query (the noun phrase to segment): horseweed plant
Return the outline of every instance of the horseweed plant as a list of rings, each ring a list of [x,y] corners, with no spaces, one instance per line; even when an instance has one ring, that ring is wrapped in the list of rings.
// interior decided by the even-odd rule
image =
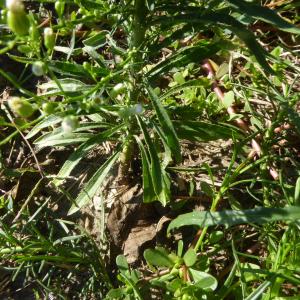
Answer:
[[[171,200],[171,180],[168,169],[182,161],[180,140],[207,141],[242,137],[244,133],[224,119],[211,122],[207,116],[215,112],[213,107],[204,113],[199,95],[210,87],[211,81],[198,70],[202,62],[213,57],[226,57],[230,52],[241,48],[241,43],[247,47],[239,54],[246,57],[253,55],[253,64],[264,78],[277,75],[274,65],[277,60],[263,49],[255,36],[247,27],[258,21],[291,34],[300,34],[300,29],[288,22],[270,9],[259,5],[254,1],[233,0],[221,1],[212,0],[206,1],[122,0],[118,1],[90,0],[59,1],[25,2],[18,0],[7,0],[6,5],[1,4],[1,54],[7,53],[9,60],[25,64],[19,78],[0,69],[2,76],[17,88],[3,105],[3,110],[9,112],[10,120],[22,119],[21,123],[15,123],[17,133],[30,127],[24,138],[32,140],[37,150],[70,145],[78,145],[76,149],[66,160],[51,184],[59,190],[81,160],[100,144],[111,142],[113,152],[87,182],[69,209],[69,216],[84,207],[96,194],[114,165],[118,162],[118,181],[127,185],[134,172],[132,162],[136,159],[141,161],[144,203],[159,201],[165,207]],[[215,292],[218,284],[216,278],[206,272],[208,264],[197,255],[203,246],[208,227],[214,225],[232,225],[246,222],[263,223],[276,220],[293,220],[299,218],[299,208],[279,208],[272,211],[255,209],[241,212],[226,211],[222,214],[215,211],[219,203],[239,175],[251,168],[243,163],[235,169],[233,160],[218,192],[214,189],[211,211],[207,216],[202,214],[184,215],[170,223],[169,230],[186,225],[201,225],[203,229],[192,246],[187,248],[179,240],[176,254],[162,247],[146,250],[144,255],[149,267],[157,275],[145,280],[137,270],[131,270],[123,256],[117,256],[117,264],[120,269],[118,277],[126,287],[112,290],[108,293],[107,298],[143,299],[144,288],[149,287],[165,291],[165,299],[224,299],[230,288]],[[270,278],[250,294],[245,292],[249,299],[257,299],[269,286]],[[36,93],[28,84],[31,80],[38,82]],[[225,286],[229,288],[234,274],[230,276]],[[1,145],[9,142],[16,135],[10,135]],[[237,259],[234,268],[241,272],[240,264]],[[43,3],[47,3],[49,14],[45,14]],[[194,121],[188,112],[192,104]],[[208,99],[213,97],[213,92],[203,96]],[[295,234],[292,228],[286,235]]]

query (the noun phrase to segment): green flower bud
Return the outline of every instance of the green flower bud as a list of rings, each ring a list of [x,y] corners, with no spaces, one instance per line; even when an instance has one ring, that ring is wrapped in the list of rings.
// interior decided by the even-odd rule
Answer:
[[[11,31],[20,36],[27,35],[29,31],[30,24],[26,14],[25,11],[18,12],[14,12],[9,10],[7,14],[7,24]]]
[[[35,109],[33,107],[27,100],[17,97],[11,97],[8,101],[9,106],[10,108],[13,112],[21,117],[26,117],[24,118],[30,117],[33,113]]]
[[[43,103],[42,106],[43,113],[46,115],[49,115],[55,112],[56,103],[52,102],[45,102],[47,103]]]
[[[66,116],[63,120],[61,126],[62,126],[62,130],[66,133],[70,133],[75,130],[78,126],[78,121],[77,117],[73,116]]]
[[[39,61],[35,62],[32,66],[32,73],[37,76],[41,76],[45,74],[45,64],[43,62]]]
[[[55,2],[55,9],[59,17],[61,17],[63,15],[65,6],[65,2],[59,0]]]
[[[126,90],[126,88],[125,84],[121,83],[119,83],[115,85],[112,90],[110,94],[112,98],[114,98],[118,95],[122,93]]]
[[[44,44],[46,48],[50,51],[52,51],[55,45],[55,35],[52,29],[53,28],[48,27],[44,29]]]
[[[9,11],[18,14],[16,13],[20,13],[24,12],[24,6],[21,0],[6,0],[6,7]]]

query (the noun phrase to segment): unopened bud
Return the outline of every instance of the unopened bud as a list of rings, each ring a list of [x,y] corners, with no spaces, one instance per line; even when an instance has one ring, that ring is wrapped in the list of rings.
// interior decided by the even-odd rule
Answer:
[[[7,15],[7,24],[11,31],[18,35],[24,35],[28,34],[30,25],[29,20],[26,13],[24,9],[24,6],[21,0],[7,0],[6,2],[6,6],[8,10]]]
[[[10,11],[14,13],[17,13],[24,12],[24,6],[21,0],[6,0],[6,8]]]
[[[8,101],[9,106],[12,111],[16,114],[20,116],[25,118],[29,117],[33,114],[34,110],[33,106],[26,100],[22,98],[16,97],[11,97]]]
[[[44,29],[44,44],[46,48],[50,51],[52,51],[55,45],[55,35],[52,29],[53,28],[48,27]]]
[[[41,76],[45,74],[45,64],[43,62],[39,61],[35,62],[32,66],[32,73],[37,76]]]
[[[62,126],[62,130],[66,133],[70,133],[74,131],[78,126],[78,121],[77,117],[73,116],[66,116],[63,120],[61,126]]]

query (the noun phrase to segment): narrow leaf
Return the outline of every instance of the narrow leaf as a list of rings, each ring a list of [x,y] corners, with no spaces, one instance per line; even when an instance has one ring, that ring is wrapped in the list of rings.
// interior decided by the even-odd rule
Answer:
[[[151,89],[150,85],[146,85],[147,90],[153,106],[154,108],[163,132],[165,134],[167,143],[173,154],[177,162],[180,162],[182,158],[181,159],[181,154],[179,141],[170,118],[162,104],[152,88]]]
[[[88,203],[97,192],[101,186],[103,182],[109,171],[118,158],[120,154],[120,151],[117,151],[104,163],[88,182],[82,190],[79,195],[75,200],[75,202],[71,207],[68,213],[68,215],[70,215],[76,212],[82,207]]]
[[[120,125],[113,128],[98,134],[94,136],[84,143],[74,152],[67,159],[57,175],[57,178],[52,182],[57,186],[61,184],[64,178],[70,175],[71,172],[81,159],[84,158],[87,153],[96,146],[100,143],[101,143],[110,139],[109,138],[123,127],[123,124]]]
[[[264,22],[268,23],[281,30],[284,31],[296,34],[300,34],[300,28],[299,28],[294,25],[290,23],[289,23],[282,18],[274,11],[266,7],[258,5],[241,0],[226,0],[233,6],[237,8],[241,12],[248,16],[258,19]]]
[[[204,212],[195,211],[191,213],[184,214],[179,216],[169,224],[168,228],[168,232],[173,229],[183,227],[181,226],[193,225],[201,227],[205,227],[217,225],[224,225],[229,226],[246,223],[256,223],[260,224],[269,222],[282,221],[294,221],[300,219],[300,207],[294,206],[282,208],[268,208],[260,207],[252,209],[236,211],[237,210],[226,210],[218,212],[202,211]]]

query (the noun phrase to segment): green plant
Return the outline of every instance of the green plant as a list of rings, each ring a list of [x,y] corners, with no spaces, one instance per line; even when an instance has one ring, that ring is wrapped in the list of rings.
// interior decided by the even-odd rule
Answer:
[[[119,279],[126,286],[109,291],[107,298],[141,299],[153,288],[165,292],[165,299],[225,299],[228,295],[243,299],[270,299],[281,296],[280,287],[284,281],[299,285],[299,270],[291,266],[299,261],[299,243],[288,243],[289,238],[296,242],[299,214],[299,179],[295,188],[299,165],[292,147],[275,151],[282,136],[277,135],[276,130],[288,138],[290,126],[300,133],[297,90],[298,67],[283,57],[287,47],[267,45],[273,51],[269,53],[260,44],[258,36],[265,42],[275,32],[283,31],[294,41],[299,33],[297,5],[290,1],[280,6],[277,13],[256,1],[220,0],[200,1],[131,0],[127,1],[89,0],[29,2],[30,9],[19,0],[0,2],[1,16],[0,54],[10,63],[23,67],[19,70],[7,71],[5,65],[0,71],[4,81],[15,88],[1,104],[0,125],[5,129],[0,144],[2,153],[8,153],[6,147],[13,147],[19,137],[31,152],[35,166],[12,170],[1,161],[1,173],[11,181],[20,179],[23,173],[30,172],[36,173],[49,184],[49,188],[68,199],[68,215],[73,215],[90,203],[114,168],[118,166],[117,179],[119,185],[132,185],[132,177],[141,177],[144,203],[160,201],[163,206],[177,207],[171,200],[172,180],[171,173],[203,171],[209,175],[212,184],[201,186],[211,201],[210,212],[195,212],[180,216],[171,223],[169,228],[179,228],[184,225],[201,226],[201,232],[195,232],[195,244],[179,240],[177,253],[162,247],[145,250],[144,255],[151,278],[128,266],[124,256],[118,256]],[[20,270],[29,270],[39,282],[38,272],[46,264],[68,260],[71,269],[82,268],[95,271],[91,277],[89,289],[95,291],[94,282],[104,281],[105,291],[112,287],[96,248],[86,256],[80,245],[85,249],[92,245],[86,234],[65,236],[59,231],[55,241],[51,229],[44,235],[33,224],[33,219],[19,212],[16,217],[11,207],[10,215],[1,218],[4,229],[1,237],[4,259],[15,264],[16,276]],[[203,261],[200,257],[209,245],[219,250],[223,246],[217,241],[224,239],[225,234],[214,234],[210,227],[246,224],[253,225],[262,240],[267,240],[268,254],[264,268],[256,268],[259,258],[252,256],[256,263],[242,261],[246,255],[239,252],[234,243],[224,243],[226,250],[232,252],[233,266],[225,281],[212,275],[210,263]],[[215,185],[214,170],[206,166],[194,167],[177,166],[182,162],[181,144],[185,139],[193,143],[219,140],[233,140],[235,148],[229,165],[219,186]],[[76,196],[72,195],[72,190],[64,191],[80,163],[99,146],[108,143],[111,150],[89,175],[84,186]],[[71,146],[73,151],[57,171],[48,173],[35,154],[44,150]],[[235,191],[244,192],[252,201],[250,207],[235,198]],[[261,143],[248,159],[249,144],[259,138]],[[27,225],[23,228],[20,224],[9,227],[10,218],[21,218]],[[231,123],[244,124],[242,114],[249,115],[249,126],[240,129]],[[251,98],[269,105],[270,109],[256,109]],[[273,221],[296,221],[284,227],[280,222],[275,235]],[[285,156],[290,158],[294,173],[289,178]],[[231,210],[217,211],[221,202],[225,201]],[[214,70],[206,74],[202,65],[208,63]],[[227,91],[220,97],[219,79]],[[53,282],[49,279],[48,283],[40,282],[47,291]],[[272,170],[276,171],[275,182],[268,177]],[[6,193],[0,208],[9,204]],[[70,244],[57,246],[62,241],[75,241]],[[266,37],[260,35],[265,25],[267,29]],[[239,114],[233,108],[234,104],[242,109]],[[256,161],[249,159],[256,154],[260,154]],[[255,35],[251,29],[258,26]],[[274,167],[284,166],[277,172]],[[270,7],[278,5],[268,1]],[[22,238],[21,242],[16,239],[19,234]],[[288,54],[296,57],[296,51]]]

